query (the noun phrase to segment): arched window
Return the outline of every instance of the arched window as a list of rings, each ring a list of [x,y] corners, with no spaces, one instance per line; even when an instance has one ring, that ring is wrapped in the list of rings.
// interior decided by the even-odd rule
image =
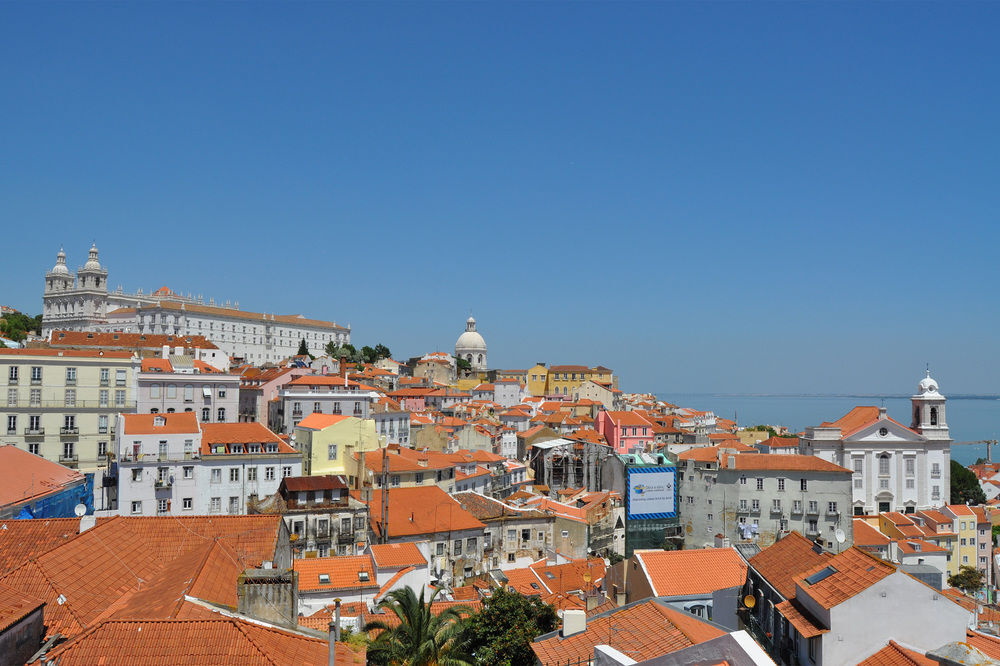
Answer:
[[[483,357],[481,353],[479,356],[478,354],[478,363],[481,364],[483,363]]]
[[[879,475],[888,475],[890,472],[890,459],[889,454],[885,453],[879,455]]]
[[[934,426],[938,425],[938,416],[937,407],[931,407],[930,412],[930,425]]]
[[[210,408],[203,408],[201,418],[203,422],[209,422],[210,420]]]
[[[158,414],[159,412],[160,411],[156,408],[152,408],[150,411],[151,414]]]
[[[225,408],[220,407],[219,409],[218,407],[218,419],[217,419],[220,423],[225,421],[225,416],[226,412]]]

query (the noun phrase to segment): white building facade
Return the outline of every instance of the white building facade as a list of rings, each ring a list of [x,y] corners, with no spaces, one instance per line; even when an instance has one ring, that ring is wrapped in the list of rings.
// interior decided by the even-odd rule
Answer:
[[[950,496],[950,435],[946,420],[946,399],[939,391],[938,383],[929,374],[918,384],[918,393],[911,398],[912,422],[909,428],[888,417],[885,408],[857,407],[839,420],[808,428],[800,439],[800,453],[814,455],[852,470],[852,508],[855,516],[890,511],[907,513],[940,507],[948,503]]]

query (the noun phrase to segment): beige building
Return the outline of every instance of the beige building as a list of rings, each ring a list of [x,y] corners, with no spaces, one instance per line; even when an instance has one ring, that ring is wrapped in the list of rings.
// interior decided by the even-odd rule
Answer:
[[[135,412],[136,398],[136,379],[141,360],[130,352],[119,351],[38,349],[0,349],[0,372],[8,378],[6,396],[0,407],[5,428],[2,443],[13,445],[45,458],[85,472],[93,472],[106,463],[114,433],[117,414]]]

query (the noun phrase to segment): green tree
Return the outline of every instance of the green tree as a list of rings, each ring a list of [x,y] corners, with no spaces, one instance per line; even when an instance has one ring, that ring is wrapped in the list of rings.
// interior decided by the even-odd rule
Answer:
[[[470,612],[468,608],[460,606],[449,606],[436,615],[432,610],[434,600],[441,588],[436,589],[425,603],[423,589],[418,598],[411,588],[407,587],[389,592],[377,607],[391,611],[398,619],[400,624],[392,628],[382,621],[370,622],[364,626],[364,631],[381,630],[379,634],[368,646],[368,663],[375,664],[418,666],[471,666],[471,662],[460,651],[458,641],[463,627],[462,614]]]
[[[985,573],[970,565],[961,565],[958,573],[948,577],[947,581],[949,586],[959,589],[969,595],[973,595],[983,587],[985,580]]]
[[[391,352],[389,348],[383,344],[379,342],[374,348],[376,359],[377,360],[383,359],[391,357]]]
[[[976,476],[969,470],[952,458],[950,470],[951,483],[950,492],[951,504],[986,504],[986,498]]]
[[[456,356],[455,357],[458,370],[471,371],[472,367],[471,363],[466,359]]]
[[[339,358],[340,347],[335,341],[330,341],[325,345],[324,350],[327,355],[332,358]]]
[[[462,637],[464,651],[474,657],[475,663],[491,666],[529,666],[535,663],[535,657],[530,645],[537,636],[555,630],[558,624],[558,618],[554,608],[535,597],[528,598],[518,593],[499,588],[483,604],[481,611],[467,619]]]
[[[305,339],[301,339],[299,347],[296,355],[309,355],[311,358]]]
[[[373,363],[377,360],[376,355],[375,349],[367,345],[362,347],[361,351],[361,355],[363,362],[368,363]]]

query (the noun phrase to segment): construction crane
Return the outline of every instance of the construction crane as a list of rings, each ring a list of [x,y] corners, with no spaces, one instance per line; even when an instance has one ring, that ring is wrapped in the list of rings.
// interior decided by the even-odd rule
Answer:
[[[974,441],[952,442],[950,446],[973,445],[986,444],[987,459],[987,463],[992,463],[991,454],[992,446],[997,444],[999,440],[978,440]]]

